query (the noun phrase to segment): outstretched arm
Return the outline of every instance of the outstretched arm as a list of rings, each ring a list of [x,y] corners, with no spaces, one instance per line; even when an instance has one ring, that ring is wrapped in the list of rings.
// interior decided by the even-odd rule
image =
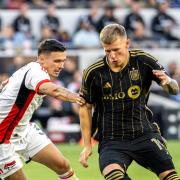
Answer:
[[[91,136],[92,119],[92,105],[86,103],[85,105],[81,106],[80,107],[79,113],[80,119],[80,123],[82,136],[84,144],[84,148],[80,155],[80,162],[84,167],[88,167],[88,165],[87,161],[89,157],[92,153]]]
[[[179,87],[177,81],[171,78],[162,70],[153,70],[153,74],[158,78],[160,79],[161,83],[161,85],[165,91],[166,91],[170,94],[174,95],[178,94],[179,90]]]
[[[38,92],[44,94],[44,95],[48,95],[60,100],[67,101],[74,103],[79,103],[77,104],[83,105],[85,103],[84,99],[79,96],[79,94],[71,92],[67,89],[63,87],[61,87],[51,82],[47,82],[42,84],[39,86]]]

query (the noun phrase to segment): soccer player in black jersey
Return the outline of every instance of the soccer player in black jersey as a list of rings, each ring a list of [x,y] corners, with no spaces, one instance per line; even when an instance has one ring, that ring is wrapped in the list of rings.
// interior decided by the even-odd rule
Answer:
[[[93,133],[97,133],[96,135],[99,141],[99,164],[101,172],[106,180],[126,180],[130,179],[126,172],[133,159],[142,166],[153,171],[161,180],[180,180],[176,172],[170,155],[164,144],[161,136],[156,127],[152,121],[152,112],[147,106],[149,91],[152,81],[156,81],[160,86],[169,93],[175,95],[178,93],[179,89],[177,82],[169,77],[164,69],[153,56],[141,50],[129,50],[129,40],[127,37],[125,28],[118,24],[111,24],[104,27],[100,34],[100,38],[105,52],[105,56],[97,62],[88,67],[84,72],[82,86],[80,92],[85,99],[87,103],[80,107],[80,121],[82,134],[84,142],[84,148],[80,155],[80,162],[84,167],[88,167],[87,161],[92,152],[91,138]]]

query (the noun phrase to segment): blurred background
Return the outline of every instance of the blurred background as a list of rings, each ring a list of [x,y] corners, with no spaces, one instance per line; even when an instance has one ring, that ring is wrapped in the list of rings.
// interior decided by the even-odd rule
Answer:
[[[176,79],[180,85],[180,0],[85,0],[0,0],[0,83],[4,80],[11,76],[13,72],[28,62],[36,60],[38,43],[44,39],[49,38],[54,38],[59,40],[67,46],[68,50],[68,59],[66,63],[65,68],[60,74],[55,83],[65,87],[74,92],[78,92],[80,87],[83,69],[100,57],[102,57],[104,53],[101,47],[99,39],[99,33],[104,26],[111,23],[119,23],[125,26],[127,30],[129,38],[132,40],[130,48],[142,49],[150,53],[157,58],[167,71],[171,77]],[[36,111],[31,121],[37,121],[54,143],[61,143],[78,144],[81,139],[78,112],[78,105],[59,101],[52,98],[46,97],[42,107]],[[179,138],[180,140],[180,93],[176,96],[171,96],[166,93],[157,85],[153,84],[151,90],[149,105],[154,114],[154,120],[160,125],[162,135],[168,140],[175,140],[176,148],[180,147]]]

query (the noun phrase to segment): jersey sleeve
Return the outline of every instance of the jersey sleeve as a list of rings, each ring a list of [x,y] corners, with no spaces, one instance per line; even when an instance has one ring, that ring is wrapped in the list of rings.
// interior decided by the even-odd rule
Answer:
[[[160,79],[156,77],[153,73],[153,70],[162,70],[167,74],[168,74],[165,69],[159,62],[156,58],[147,53],[146,54],[144,57],[144,64],[148,69],[149,74],[152,80],[156,81],[159,85],[160,83]]]
[[[46,82],[50,82],[51,81],[49,76],[47,72],[40,66],[41,65],[37,63],[33,65],[29,70],[27,74],[25,82],[25,86],[29,89],[33,90],[37,92],[38,92],[39,88],[40,85]]]
[[[91,104],[95,103],[95,98],[96,100],[95,93],[95,76],[93,72],[91,72],[93,71],[89,72],[85,70],[83,73],[82,85],[81,86],[80,90],[80,94],[87,102]]]

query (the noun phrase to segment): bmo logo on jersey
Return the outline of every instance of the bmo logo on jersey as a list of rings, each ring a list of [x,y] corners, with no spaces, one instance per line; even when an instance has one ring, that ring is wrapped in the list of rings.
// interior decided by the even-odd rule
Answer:
[[[15,160],[11,162],[5,164],[4,167],[5,170],[9,170],[13,168],[16,164],[16,161]]]

